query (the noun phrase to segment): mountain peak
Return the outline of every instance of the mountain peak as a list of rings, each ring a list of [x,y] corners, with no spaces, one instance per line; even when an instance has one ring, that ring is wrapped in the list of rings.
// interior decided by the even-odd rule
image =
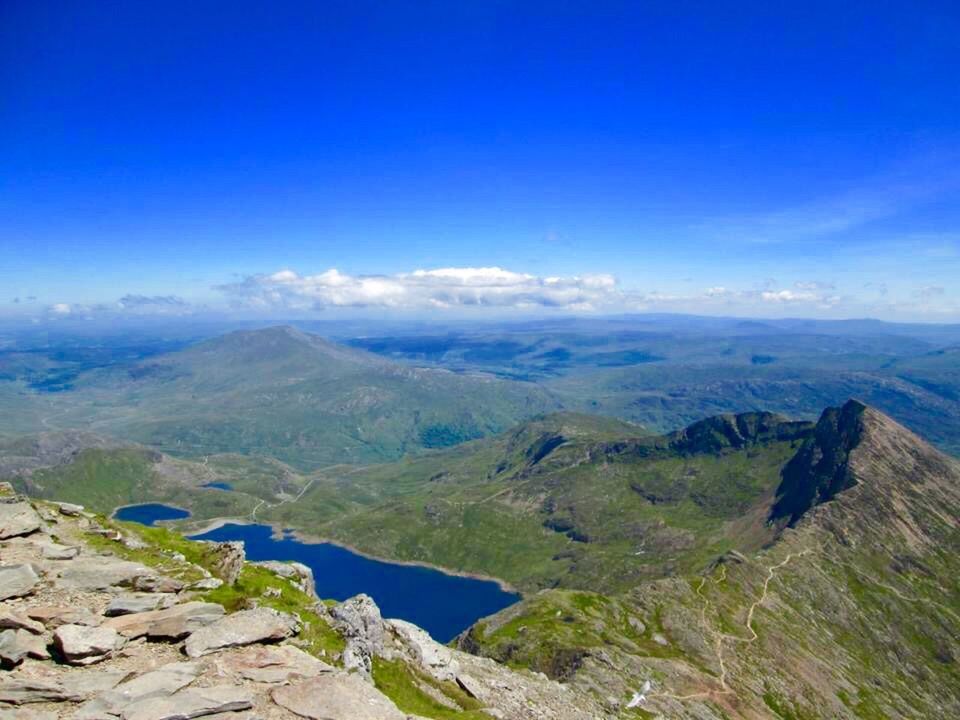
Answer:
[[[783,470],[770,516],[770,521],[794,524],[810,510],[861,484],[868,485],[872,494],[881,494],[890,497],[903,494],[908,486],[928,484],[932,487],[942,486],[946,480],[960,478],[956,463],[886,415],[852,398],[841,407],[826,409],[816,424],[812,434]]]

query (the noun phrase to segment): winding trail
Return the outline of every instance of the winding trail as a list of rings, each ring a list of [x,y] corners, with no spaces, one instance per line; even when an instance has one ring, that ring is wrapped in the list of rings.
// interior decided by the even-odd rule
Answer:
[[[778,571],[786,566],[794,559],[815,552],[809,548],[798,552],[790,553],[780,563],[766,568],[767,573],[760,596],[750,605],[744,627],[750,632],[750,638],[717,631],[707,619],[708,612],[714,605],[702,592],[708,580],[706,576],[702,577],[695,593],[704,601],[701,610],[701,624],[706,632],[714,637],[714,649],[720,670],[718,678],[720,690],[708,690],[682,695],[664,692],[649,694],[648,699],[663,698],[682,701],[708,698],[721,695],[730,695],[734,692],[727,684],[728,671],[725,662],[724,641],[743,643],[748,645],[754,643],[759,637],[753,626],[755,610],[766,601],[770,584]],[[713,581],[718,585],[726,580],[726,566],[722,566],[722,578]]]

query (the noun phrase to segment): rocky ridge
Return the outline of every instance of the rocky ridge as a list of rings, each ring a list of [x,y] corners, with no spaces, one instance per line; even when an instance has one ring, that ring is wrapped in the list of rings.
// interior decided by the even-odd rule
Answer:
[[[512,671],[492,661],[439,645],[422,629],[400,620],[384,620],[371,598],[360,596],[333,605],[316,598],[309,569],[295,564],[245,563],[240,548],[182,540],[165,547],[160,534],[113,523],[75,506],[29,500],[4,486],[0,488],[0,720],[188,720],[199,717],[232,720],[303,718],[318,720],[404,720],[428,717],[498,718],[504,720],[580,720],[611,717],[588,695],[578,693],[537,673]]]

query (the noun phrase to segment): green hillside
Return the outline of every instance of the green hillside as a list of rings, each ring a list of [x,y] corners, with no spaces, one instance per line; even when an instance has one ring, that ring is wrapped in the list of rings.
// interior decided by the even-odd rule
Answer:
[[[443,447],[500,431],[522,419],[558,406],[547,392],[532,385],[475,374],[459,375],[443,370],[410,368],[285,327],[237,332],[131,364],[113,365],[84,373],[73,380],[69,390],[45,397],[51,411],[46,425],[59,428],[91,427],[100,433],[140,443],[180,456],[197,457],[220,452],[270,456],[305,470],[340,462],[364,463],[391,459],[426,448]]]

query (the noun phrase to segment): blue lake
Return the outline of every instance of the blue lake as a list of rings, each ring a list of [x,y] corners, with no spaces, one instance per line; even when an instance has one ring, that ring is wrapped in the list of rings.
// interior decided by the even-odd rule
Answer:
[[[224,482],[207,482],[202,487],[208,488],[212,488],[227,491],[229,491],[233,489],[231,484]]]
[[[434,569],[376,561],[329,543],[303,543],[286,535],[280,539],[273,539],[270,526],[228,524],[203,534],[191,536],[194,540],[244,541],[247,559],[256,561],[267,560],[298,561],[312,568],[320,597],[343,600],[360,593],[365,593],[373,597],[385,617],[404,619],[424,628],[439,642],[447,642],[481,618],[509,606],[519,599],[518,595],[504,591],[495,582],[449,575]]]
[[[148,503],[146,504],[134,505],[121,508],[116,511],[113,516],[116,520],[135,522],[152,527],[157,521],[172,520],[180,520],[190,517],[190,512],[158,503]]]

